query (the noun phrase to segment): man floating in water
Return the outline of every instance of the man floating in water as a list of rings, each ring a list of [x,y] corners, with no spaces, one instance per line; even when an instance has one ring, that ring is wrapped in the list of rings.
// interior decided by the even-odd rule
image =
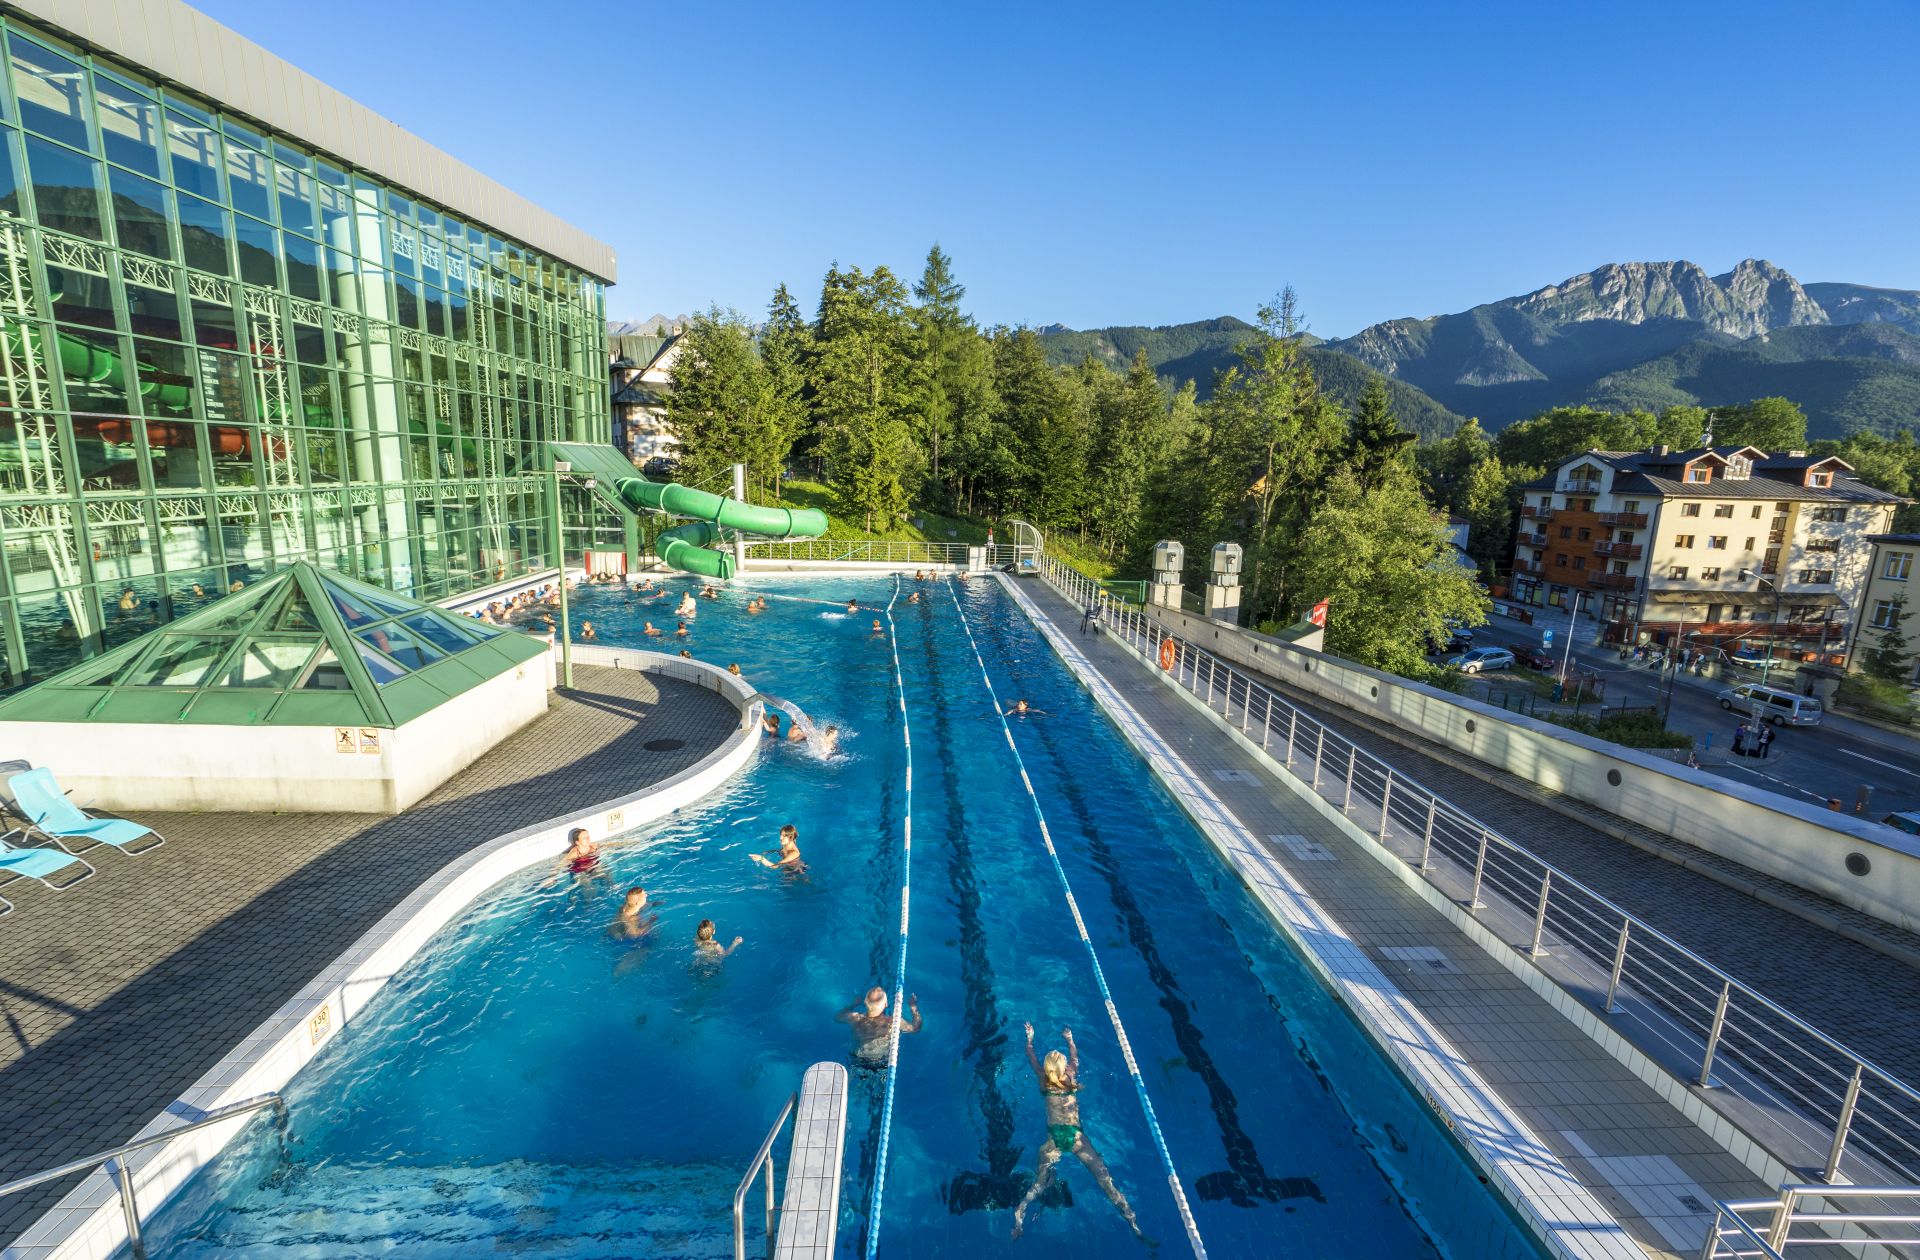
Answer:
[[[718,959],[727,957],[743,943],[743,937],[736,935],[730,944],[723,947],[717,942],[715,925],[711,919],[703,919],[696,929],[695,951],[701,956]]]
[[[648,894],[644,887],[636,886],[628,890],[616,919],[607,930],[609,936],[616,940],[637,941],[647,938],[658,925],[658,915],[647,912]]]
[[[877,984],[866,993],[863,1008],[857,1007],[841,1013],[837,1018],[852,1025],[856,1036],[856,1056],[866,1063],[884,1063],[888,1054],[888,1042],[893,1020],[886,1013],[889,1002],[886,990]],[[901,1035],[922,1031],[923,1022],[917,1003],[917,995],[909,995],[908,1007],[912,1021],[900,1023]]]
[[[1079,1063],[1077,1047],[1070,1029],[1061,1030],[1071,1056],[1058,1050],[1048,1051],[1043,1062],[1034,1055],[1034,1028],[1031,1023],[1025,1024],[1026,1055],[1037,1080],[1046,1106],[1048,1137],[1042,1142],[1034,1182],[1016,1209],[1012,1237],[1018,1239],[1023,1231],[1026,1212],[1054,1180],[1060,1159],[1067,1154],[1075,1155],[1091,1172],[1099,1186],[1139,1238],[1146,1242],[1126,1197],[1114,1183],[1104,1162],[1082,1130],[1077,1094],[1081,1087],[1077,1077]]]
[[[1007,716],[1045,716],[1045,711],[1030,707],[1028,701],[1023,698],[1018,700],[1005,711]]]

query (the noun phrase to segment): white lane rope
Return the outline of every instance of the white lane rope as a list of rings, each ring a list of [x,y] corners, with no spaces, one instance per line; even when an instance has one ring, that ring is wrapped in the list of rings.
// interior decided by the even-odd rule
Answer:
[[[877,1252],[895,1096],[902,1013],[905,1002],[905,980],[909,935],[910,881],[912,845],[912,749],[905,694],[892,609],[900,594],[901,578],[895,574],[895,589],[883,611],[891,650],[906,759],[898,948],[881,1131],[868,1224],[865,1253],[867,1260],[874,1260]]]
[[[979,668],[985,687],[1031,803],[1042,839],[1091,967],[1155,1145],[1167,1171],[1167,1180],[1196,1260],[1206,1260],[1207,1253],[1122,1022],[1095,949],[1091,941],[1068,878],[1059,859],[1043,809],[978,646],[955,591],[948,589]]]

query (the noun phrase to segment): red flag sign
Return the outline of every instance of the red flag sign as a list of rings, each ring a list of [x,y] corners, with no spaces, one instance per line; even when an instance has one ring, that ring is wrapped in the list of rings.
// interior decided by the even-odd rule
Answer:
[[[1329,601],[1323,600],[1314,605],[1310,611],[1308,620],[1315,627],[1324,628],[1326,624]]]

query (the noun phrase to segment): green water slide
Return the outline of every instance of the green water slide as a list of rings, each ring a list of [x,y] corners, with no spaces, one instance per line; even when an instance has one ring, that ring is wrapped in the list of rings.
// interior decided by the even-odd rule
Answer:
[[[693,519],[663,531],[654,542],[657,555],[670,567],[704,576],[725,579],[733,577],[736,563],[732,551],[715,548],[733,534],[748,534],[770,538],[815,538],[824,534],[829,522],[820,510],[764,507],[679,484],[653,482],[637,475],[631,464],[616,449],[587,443],[548,443],[555,458],[570,463],[577,473],[594,477],[596,488],[632,510],[645,509]]]

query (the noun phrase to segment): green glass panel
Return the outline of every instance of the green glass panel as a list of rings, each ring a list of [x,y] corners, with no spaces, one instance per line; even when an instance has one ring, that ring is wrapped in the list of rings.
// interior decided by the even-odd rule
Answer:
[[[80,64],[12,32],[7,36],[22,124],[32,130],[82,149],[91,149],[85,72]]]
[[[256,638],[245,643],[222,667],[218,685],[232,687],[285,689],[294,682],[314,654],[317,645],[312,639],[293,639],[287,640]]]
[[[419,669],[445,658],[446,654],[433,644],[396,622],[391,622],[357,632],[360,639],[409,669]]]
[[[197,687],[207,679],[231,644],[228,638],[206,638],[190,635],[164,635],[158,644],[147,650],[119,680],[120,685],[140,686]]]
[[[383,656],[372,648],[363,644],[355,644],[355,648],[376,684],[385,685],[404,677],[408,671],[402,666]]]
[[[96,68],[94,82],[105,157],[110,161],[156,178],[161,175],[160,129],[161,117],[159,105],[144,90]]]
[[[185,114],[169,110],[166,119],[170,157],[175,186],[183,191],[217,201],[222,199],[220,172],[220,150],[218,138],[211,128]]]
[[[41,225],[97,241],[105,240],[106,235],[101,208],[103,173],[101,164],[85,155],[30,135],[26,139],[28,165],[34,196],[36,216]]]

